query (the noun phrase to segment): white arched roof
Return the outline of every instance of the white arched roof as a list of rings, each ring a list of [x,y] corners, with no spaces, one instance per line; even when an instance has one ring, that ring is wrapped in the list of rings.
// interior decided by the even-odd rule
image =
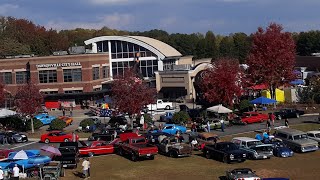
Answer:
[[[166,58],[175,57],[182,57],[181,53],[171,46],[165,43],[155,39],[147,37],[141,36],[99,36],[101,37],[97,37],[87,40],[84,42],[86,45],[102,41],[112,40],[116,40],[130,42],[134,44],[136,44],[145,48],[149,50],[158,56],[162,60]]]

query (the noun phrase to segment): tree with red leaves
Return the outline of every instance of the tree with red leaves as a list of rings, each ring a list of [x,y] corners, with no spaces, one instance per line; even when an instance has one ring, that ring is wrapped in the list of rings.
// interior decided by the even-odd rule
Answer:
[[[203,73],[203,77],[199,85],[200,90],[203,94],[203,98],[207,101],[211,103],[218,103],[233,106],[234,100],[238,98],[241,94],[242,90],[241,83],[242,85],[242,74],[239,65],[238,61],[233,59],[227,58],[222,58],[212,63],[212,67],[207,68]]]
[[[294,77],[293,73],[295,62],[295,43],[290,32],[282,32],[283,29],[281,25],[275,23],[271,23],[264,31],[260,26],[257,31],[252,37],[252,46],[247,62],[249,66],[248,72],[254,84],[267,84],[270,90],[271,98],[275,98],[275,89],[280,86],[287,82],[290,82]]]
[[[133,127],[133,116],[139,115],[144,106],[154,102],[156,94],[156,90],[154,88],[150,88],[147,84],[137,77],[137,74],[130,68],[124,71],[124,76],[120,76],[116,78],[112,83],[112,98],[114,101],[114,105],[118,112],[123,113],[128,113],[131,120],[131,127]]]
[[[34,84],[32,82],[28,82],[19,88],[17,93],[15,97],[15,103],[17,107],[18,112],[25,116],[30,116],[31,121],[31,125],[32,133],[34,133],[33,118],[34,115],[40,110],[42,106],[41,105],[43,102],[43,97],[41,93],[39,92],[39,88]]]

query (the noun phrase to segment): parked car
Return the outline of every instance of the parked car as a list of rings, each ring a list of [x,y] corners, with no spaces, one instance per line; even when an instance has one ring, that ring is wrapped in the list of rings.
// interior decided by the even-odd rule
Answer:
[[[260,123],[264,121],[268,120],[268,118],[269,118],[267,114],[260,113],[256,112],[246,112],[244,113],[243,113],[241,117],[241,121],[245,124],[257,123],[261,122]]]
[[[80,141],[78,142],[83,146],[79,147],[79,154],[83,156],[87,156],[91,157],[95,155],[108,154],[110,154],[115,153],[115,149],[114,144],[109,142],[110,143],[103,141],[92,141],[88,142]]]
[[[63,120],[66,124],[66,126],[72,125],[73,119],[72,117],[66,116],[59,116],[58,119]]]
[[[160,143],[158,139],[159,136],[163,135],[164,136],[168,136],[166,137],[172,136],[172,135],[165,132],[150,132],[152,133],[148,133],[143,136],[148,140],[146,141],[150,144],[158,144]]]
[[[48,143],[53,142],[67,142],[72,141],[72,135],[73,137],[72,133],[67,134],[67,133],[60,131],[51,131],[51,132],[44,134],[41,135],[40,142]],[[77,136],[76,134],[76,140],[80,139],[79,138],[78,134]]]
[[[52,116],[46,113],[42,113],[35,116],[35,118],[39,120],[44,124],[42,125],[47,125],[51,123],[52,121],[56,119],[56,117],[54,116]]]
[[[272,144],[264,144],[260,141],[256,139],[247,137],[236,137],[232,139],[232,142],[239,146],[240,148],[241,149],[247,152],[247,155],[249,159],[267,159],[271,158],[272,155],[273,157],[273,153]]]
[[[108,124],[109,124],[113,127],[117,125],[126,125],[128,123],[126,118],[124,118],[126,117],[121,115],[119,116],[112,116],[109,121]]]
[[[286,108],[282,109],[278,110],[280,111],[274,112],[274,114],[278,120],[280,120],[286,118],[298,118],[305,113],[304,112],[304,111],[299,110],[291,108]]]
[[[171,102],[164,102],[163,100],[159,99],[158,99],[155,104],[151,104],[147,105],[147,110],[150,110],[148,111],[152,110],[165,109],[170,110],[168,109],[173,109],[173,103]]]
[[[155,130],[151,132],[164,132],[170,134],[177,134],[178,131],[181,135],[181,133],[185,133],[187,129],[185,128],[187,127],[179,125],[173,124],[164,124],[163,129],[161,130]]]
[[[245,168],[239,168],[237,169],[236,169],[229,171],[226,172],[226,179],[229,180],[260,180],[260,177],[254,173],[256,172],[251,170],[253,169]]]
[[[223,161],[225,163],[229,163],[235,161],[240,162],[244,162],[246,159],[247,154],[246,151],[239,149],[239,147],[235,144],[231,142],[220,142],[213,145],[207,145],[203,148],[203,152],[204,156],[208,159],[212,158],[214,159]]]
[[[61,152],[61,156],[54,156],[53,161],[60,161],[62,165],[63,168],[77,168],[77,165],[79,161],[79,151],[78,142],[62,142],[64,143],[60,143],[59,150]]]
[[[14,131],[9,131],[5,132],[5,133],[7,137],[8,143],[19,143],[28,142],[28,138],[25,134],[16,132]]]
[[[307,134],[308,138],[309,138],[318,142],[318,148],[320,145],[320,131],[308,131]]]
[[[157,146],[160,154],[163,154],[169,156],[173,158],[189,156],[192,154],[192,149],[190,145],[179,141],[174,137],[173,136],[169,136],[169,137],[164,138]]]
[[[209,120],[210,129],[221,129],[221,120],[217,119],[213,119],[215,120]],[[203,130],[207,128],[207,122],[203,122],[205,123],[201,124],[201,130]],[[229,121],[225,120],[224,119],[224,123],[225,127],[229,125]]]
[[[61,162],[57,161],[51,161],[50,163],[45,165],[42,167],[42,171],[43,179],[47,180],[48,179],[53,180],[57,180],[61,177],[64,177],[65,175],[65,171],[63,167],[62,166]]]
[[[160,118],[160,120],[161,122],[172,123],[172,120],[174,112],[166,112],[165,115],[161,115]]]
[[[275,134],[275,137],[281,139],[288,147],[294,151],[299,152],[307,152],[314,151],[318,150],[318,142],[314,140],[308,138],[307,133],[295,129],[285,128],[283,129],[278,129]]]
[[[8,158],[9,153],[14,152],[14,150],[6,149],[0,149],[0,159],[3,159]]]
[[[201,133],[199,133],[197,139],[199,146],[199,151],[201,148],[202,150],[205,145],[212,145],[216,143],[216,142],[220,142],[220,140],[217,134],[205,132]]]
[[[122,133],[124,134],[120,134],[120,138],[121,142],[117,144],[119,149],[118,150],[119,154],[122,156],[129,155],[132,161],[136,161],[143,158],[147,158],[153,160],[155,155],[158,153],[158,148],[155,146],[147,143],[146,138],[143,136],[139,136],[135,133]]]
[[[273,155],[279,157],[292,157],[294,153],[293,152],[293,151],[284,144],[281,139],[275,138],[273,138],[271,142],[271,143],[273,146]]]

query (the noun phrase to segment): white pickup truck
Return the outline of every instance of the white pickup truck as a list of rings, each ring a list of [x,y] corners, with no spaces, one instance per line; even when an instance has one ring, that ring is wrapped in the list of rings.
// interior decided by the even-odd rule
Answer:
[[[170,110],[168,109],[173,109],[173,103],[171,102],[163,102],[163,100],[158,99],[155,104],[151,104],[147,105],[147,108],[149,111],[152,110],[165,109]]]

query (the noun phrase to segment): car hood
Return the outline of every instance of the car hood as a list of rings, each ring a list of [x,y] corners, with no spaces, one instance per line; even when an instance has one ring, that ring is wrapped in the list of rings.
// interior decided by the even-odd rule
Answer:
[[[237,178],[258,178],[258,176],[253,174],[239,174],[234,176]]]
[[[279,152],[291,152],[292,150],[290,148],[286,147],[279,147],[275,149]]]
[[[227,153],[234,154],[246,154],[246,152],[242,150],[238,149],[234,150],[230,150],[226,151]]]
[[[298,145],[299,144],[303,146],[314,145],[318,145],[318,144],[315,140],[309,139],[301,139],[297,140],[294,140],[294,143],[295,141]]]

